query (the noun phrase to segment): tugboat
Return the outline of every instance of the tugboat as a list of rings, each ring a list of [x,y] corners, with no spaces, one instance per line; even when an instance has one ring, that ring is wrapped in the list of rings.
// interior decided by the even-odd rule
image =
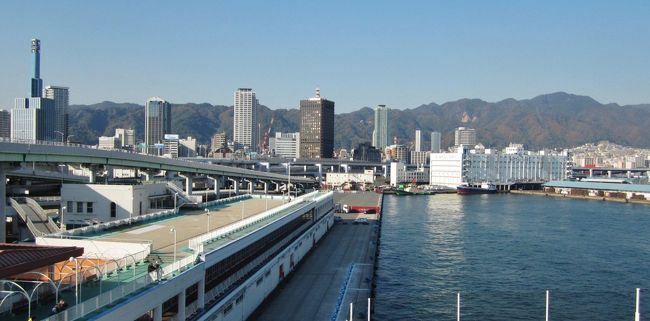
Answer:
[[[393,193],[397,196],[418,195],[434,195],[436,191],[429,189],[423,189],[417,186],[416,182],[414,179],[410,186],[409,186],[402,189],[396,189]]]
[[[486,183],[482,183],[480,187],[475,187],[464,185],[462,185],[457,187],[457,193],[461,195],[484,194],[493,194],[497,193],[497,189],[495,185]]]

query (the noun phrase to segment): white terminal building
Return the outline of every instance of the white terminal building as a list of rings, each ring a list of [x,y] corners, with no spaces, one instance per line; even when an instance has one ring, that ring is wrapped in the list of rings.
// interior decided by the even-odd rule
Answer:
[[[448,153],[430,153],[430,184],[446,186],[454,188],[460,185],[480,185],[484,183],[496,184],[499,189],[509,189],[511,184],[520,183],[540,183],[555,180],[562,180],[566,178],[568,159],[566,151],[561,153],[544,151],[534,152],[524,150],[523,145],[517,144],[512,144],[501,152],[489,149],[485,149],[480,146],[472,150],[468,145],[460,145],[456,152]]]
[[[412,183],[414,182],[419,185],[427,184],[429,181],[429,169],[423,166],[408,166],[400,162],[392,162],[390,165],[390,186],[397,186],[404,183]]]

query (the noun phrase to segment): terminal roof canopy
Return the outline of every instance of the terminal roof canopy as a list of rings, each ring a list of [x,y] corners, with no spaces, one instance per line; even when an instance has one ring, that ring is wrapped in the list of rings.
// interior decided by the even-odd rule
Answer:
[[[76,257],[83,254],[84,249],[79,247],[61,247],[15,244],[0,243],[0,279],[26,272],[63,261],[67,260],[71,257]]]

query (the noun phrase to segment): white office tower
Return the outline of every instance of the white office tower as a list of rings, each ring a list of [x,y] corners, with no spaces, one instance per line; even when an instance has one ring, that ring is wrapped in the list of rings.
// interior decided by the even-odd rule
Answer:
[[[374,127],[372,140],[372,144],[376,149],[382,150],[388,146],[390,137],[389,122],[388,118],[389,110],[385,105],[378,105],[375,110]]]
[[[115,136],[119,139],[121,143],[121,147],[134,147],[135,145],[135,130],[133,129],[116,128],[115,131]]]
[[[55,128],[55,118],[54,101],[50,99],[38,97],[32,97],[28,98],[16,98],[14,107],[11,112],[11,140],[30,142],[39,141],[64,141],[64,138],[58,137]]]
[[[431,133],[431,152],[434,153],[439,153],[441,150],[441,133],[439,132],[435,132],[435,131]]]
[[[466,145],[473,147],[476,145],[477,141],[475,129],[462,127],[460,127],[455,130],[455,146]]]
[[[415,132],[414,151],[419,152],[423,151],[422,148],[422,133],[419,129],[415,131]]]
[[[54,101],[55,119],[55,129],[58,135],[62,135],[65,142],[69,136],[68,129],[68,117],[69,95],[69,87],[53,86],[47,86],[45,89],[45,98],[51,99]]]
[[[146,150],[148,154],[158,154],[158,151],[162,146],[165,134],[171,134],[171,107],[170,103],[158,97],[152,97],[147,100],[145,108],[145,138]]]
[[[290,133],[286,133],[276,132],[274,140],[274,147],[273,145],[275,155],[280,157],[287,158],[299,158],[300,146],[300,132]]]
[[[256,151],[257,147],[257,115],[258,101],[255,92],[249,88],[239,88],[234,94],[234,113],[233,136],[234,142],[239,145],[247,148],[252,151]]]

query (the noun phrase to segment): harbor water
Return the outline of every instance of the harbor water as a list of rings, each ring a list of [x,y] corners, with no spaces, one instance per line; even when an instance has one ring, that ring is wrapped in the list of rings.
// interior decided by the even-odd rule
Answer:
[[[634,320],[636,288],[641,288],[641,320],[650,320],[650,207],[643,205],[508,194],[463,196],[450,194],[446,195],[400,197],[385,195],[380,250],[378,261],[375,313],[375,320],[456,320],[456,294],[461,293],[461,320],[545,320],[545,291],[550,290],[550,320]]]

